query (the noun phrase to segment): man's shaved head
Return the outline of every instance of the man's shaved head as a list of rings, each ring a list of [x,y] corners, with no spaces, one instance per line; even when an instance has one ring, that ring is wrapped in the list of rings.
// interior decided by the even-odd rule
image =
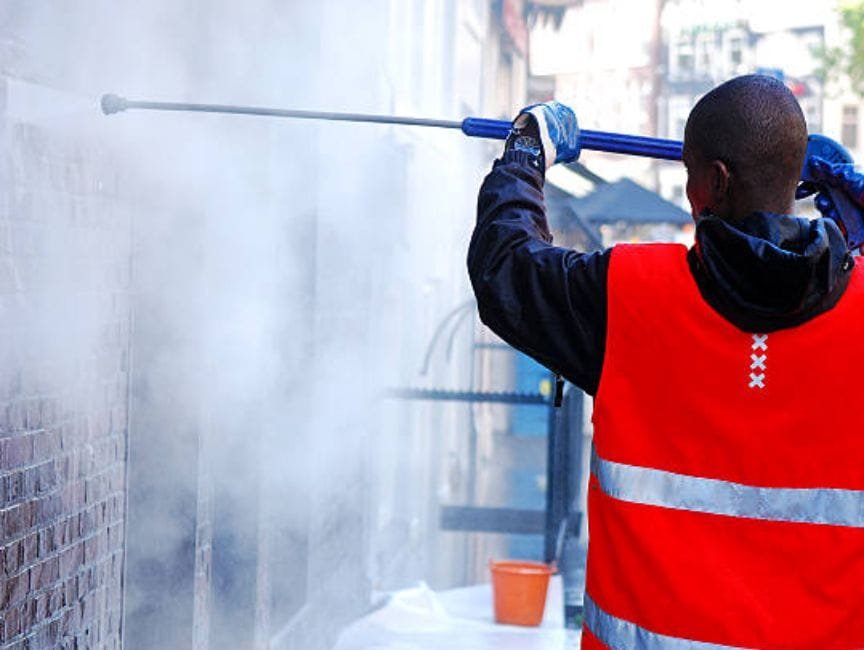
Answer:
[[[692,178],[695,167],[707,165],[726,170],[728,183],[726,201],[714,197],[713,203],[720,201],[722,206],[712,205],[710,198],[699,208],[691,196],[695,212],[707,209],[722,217],[739,218],[755,210],[789,212],[794,201],[794,194],[803,164],[807,143],[807,129],[804,116],[796,99],[783,83],[771,77],[760,75],[747,75],[727,81],[702,97],[691,112],[686,125],[684,143],[684,159]]]

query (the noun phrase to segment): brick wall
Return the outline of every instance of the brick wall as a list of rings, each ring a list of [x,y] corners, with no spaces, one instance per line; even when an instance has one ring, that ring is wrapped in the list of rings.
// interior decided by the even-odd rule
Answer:
[[[0,120],[0,412],[0,646],[5,650],[29,648],[119,648],[121,643],[129,318],[129,220],[116,192],[111,162],[97,147],[41,124],[21,121],[2,110]],[[5,108],[13,91],[48,89],[55,83],[11,66],[26,58],[26,43],[14,43],[0,32],[0,108]]]
[[[342,144],[312,124],[138,113],[105,118],[94,111],[93,100],[107,90],[142,97],[339,107],[385,113],[394,98],[368,99],[369,70],[384,70],[390,0],[378,0],[350,15],[339,2],[284,4],[275,0],[135,3],[2,0],[0,6],[0,543],[0,648],[157,648],[329,648],[345,624],[371,604],[370,556],[394,564],[412,525],[412,558],[426,528],[413,524],[433,482],[414,476],[414,463],[394,475],[416,484],[408,490],[395,478],[388,499],[401,508],[392,543],[385,547],[369,534],[374,460],[365,370],[383,363],[373,346],[369,305],[383,305],[382,296],[414,297],[417,308],[401,327],[412,379],[437,314],[463,298],[438,290],[448,284],[430,250],[449,260],[467,236],[450,227],[467,221],[439,197],[420,168],[415,188],[392,176],[413,160],[413,148],[438,151],[440,165],[455,169],[444,148],[374,129],[357,129],[351,157],[333,161]],[[287,313],[269,321],[279,354],[237,359],[230,318],[249,293]],[[81,104],[85,123],[16,118],[7,108],[17,89],[58,93],[58,104]],[[412,448],[419,467],[435,454],[424,445],[439,433],[431,424],[406,442],[400,421],[392,426],[399,456],[382,437],[377,447],[402,461],[402,450]],[[352,76],[337,88],[320,70],[343,71],[347,52],[374,53],[376,64],[357,54]],[[401,154],[388,165],[369,154],[382,136]],[[402,278],[388,261],[397,255],[423,272]],[[130,289],[130,222],[136,216],[134,292]],[[366,249],[371,227],[389,234],[379,251]],[[399,586],[421,574],[419,567],[395,574],[387,586]],[[123,160],[113,161],[104,148],[126,144]],[[278,358],[279,365],[269,385],[258,375]],[[229,613],[235,617],[234,635],[224,633]],[[318,84],[342,95],[318,96]],[[351,342],[343,356],[330,344]],[[382,308],[380,321],[401,321]],[[452,275],[464,276],[460,254]],[[130,334],[130,303],[137,314]],[[355,205],[369,208],[355,219]]]

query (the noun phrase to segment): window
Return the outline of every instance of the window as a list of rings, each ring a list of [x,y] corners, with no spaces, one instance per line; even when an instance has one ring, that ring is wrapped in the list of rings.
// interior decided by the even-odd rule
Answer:
[[[706,73],[710,73],[712,66],[712,52],[714,48],[714,35],[710,33],[706,34],[702,34],[698,37],[697,44],[697,66],[700,72]]]
[[[675,122],[674,138],[679,140],[683,140],[686,126],[686,118],[682,117],[678,117]]]
[[[841,130],[841,143],[845,146],[853,149],[858,147],[858,132],[859,114],[858,107],[848,105],[843,107]]]
[[[688,73],[692,71],[694,66],[694,58],[692,45],[688,40],[683,42],[679,42],[677,49],[677,65],[679,73]]]
[[[742,38],[739,36],[734,36],[729,39],[729,58],[730,64],[734,67],[739,66],[743,60],[743,47]]]
[[[507,47],[502,47],[499,58],[499,63],[497,71],[497,89],[500,97],[504,99],[506,103],[502,108],[506,112],[513,110],[514,100],[513,76],[514,66],[513,55]]]

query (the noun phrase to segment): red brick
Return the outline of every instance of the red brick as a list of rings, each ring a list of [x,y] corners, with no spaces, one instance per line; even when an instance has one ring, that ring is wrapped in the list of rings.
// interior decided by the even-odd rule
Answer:
[[[60,557],[61,568],[60,568],[62,575],[73,575],[84,561],[84,543],[78,543],[63,551]]]
[[[34,589],[43,589],[48,587],[60,579],[60,565],[59,558],[55,556],[41,563],[35,565],[31,568],[32,580],[32,585]]]
[[[60,435],[58,429],[49,429],[34,436],[34,458],[36,461],[53,459],[60,453]]]
[[[55,648],[60,640],[61,634],[61,622],[58,618],[45,623],[35,630],[28,636],[34,643],[36,647],[45,648]]]
[[[7,498],[10,503],[25,497],[25,472],[21,471],[17,471],[9,475],[7,488],[8,493]]]
[[[111,500],[112,505],[111,510],[111,521],[118,519],[123,516],[124,512],[124,508],[125,502],[123,494],[115,494]]]
[[[39,499],[35,502],[36,508],[36,523],[43,525],[55,521],[63,513],[63,506],[62,497],[58,494],[53,494],[46,497]]]
[[[58,482],[55,460],[51,460],[38,467],[39,473],[38,479],[39,483],[38,487],[40,493],[51,491],[57,488]]]
[[[79,469],[79,478],[84,478],[91,474],[96,470],[95,453],[93,446],[89,444],[79,450],[79,460],[80,464]]]
[[[35,612],[35,600],[28,593],[28,598],[23,605],[19,608],[20,610],[21,626],[23,630],[30,630],[36,626],[39,622],[36,617]]]
[[[4,467],[9,468],[19,467],[31,463],[33,459],[33,434],[22,434],[1,439],[2,447],[0,447],[0,455],[3,459]]]
[[[103,491],[101,477],[97,476],[92,478],[85,480],[85,497],[84,502],[88,504],[96,503],[102,499]]]
[[[10,544],[5,547],[5,562],[4,571],[7,576],[10,576],[18,572],[19,568],[24,565],[23,552],[23,544],[19,541]]]
[[[3,511],[2,512],[2,529],[7,537],[15,537],[23,533],[32,527],[33,523],[33,509],[31,503],[25,502],[13,506]]]
[[[57,470],[58,474],[58,481],[63,484],[68,483],[72,476],[72,461],[70,455],[64,454],[56,459]]]
[[[91,623],[93,621],[96,608],[94,594],[91,592],[84,595],[79,601],[81,608],[81,615],[80,619],[82,623],[87,624]]]
[[[108,551],[113,551],[122,548],[123,543],[124,525],[122,521],[109,525],[108,532]]]
[[[58,548],[66,546],[70,540],[70,520],[67,518],[59,521],[54,527],[54,547]]]
[[[74,608],[69,608],[64,611],[61,617],[61,629],[65,632],[69,632],[77,629],[79,624],[78,615]],[[64,647],[73,647],[71,646],[61,646]]]
[[[24,538],[22,541],[23,552],[24,556],[23,560],[25,565],[29,565],[35,562],[38,557],[38,538],[36,533],[32,533]]]
[[[82,537],[88,537],[96,528],[98,524],[97,521],[97,516],[95,508],[89,508],[81,513],[81,533]]]
[[[111,570],[110,575],[115,581],[120,579],[122,575],[123,569],[123,551],[115,552],[111,557]]]
[[[47,608],[49,616],[52,616],[64,606],[65,586],[59,586],[49,591]]]
[[[21,471],[23,481],[22,497],[26,498],[30,498],[36,495],[38,474],[35,468],[32,467]]]
[[[68,510],[79,508],[84,504],[85,489],[85,485],[84,481],[76,481],[66,484],[62,491],[62,500],[64,507]]]
[[[80,574],[77,576],[79,588],[79,598],[93,589],[96,584],[96,579],[94,575],[94,568],[85,564],[85,565]]]
[[[17,602],[23,600],[26,596],[30,587],[29,576],[28,571],[24,571],[14,576],[5,578],[2,582],[2,588],[0,588],[0,596],[2,596],[2,601],[0,601],[0,611],[6,611],[9,605]]]
[[[14,607],[4,607],[4,618],[5,626],[4,634],[6,635],[6,639],[10,639],[19,634],[21,630],[20,623],[20,613],[18,609]]]
[[[36,595],[33,602],[34,604],[34,616],[35,620],[43,620],[49,617],[48,611],[49,595],[45,593],[41,593]]]
[[[85,525],[85,519],[83,511],[73,515],[71,525],[71,542],[80,539],[86,536],[87,532]]]
[[[55,542],[56,538],[55,533],[55,525],[52,524],[44,528],[37,533],[38,547],[38,558],[46,557],[55,551],[57,547]]]
[[[101,554],[99,546],[99,535],[84,540],[84,553],[85,561],[89,566],[99,558]]]

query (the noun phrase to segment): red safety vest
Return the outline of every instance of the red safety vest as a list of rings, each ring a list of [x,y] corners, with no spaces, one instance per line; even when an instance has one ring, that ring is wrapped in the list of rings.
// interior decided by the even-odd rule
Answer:
[[[848,287],[836,307],[795,328],[764,334],[741,331],[713,310],[701,296],[686,262],[686,248],[679,245],[617,245],[611,256],[608,284],[608,319],[605,361],[594,410],[594,449],[589,490],[589,549],[582,648],[785,648],[834,649],[864,648],[864,431],[859,424],[864,392],[859,370],[864,355],[864,264],[857,264]]]

